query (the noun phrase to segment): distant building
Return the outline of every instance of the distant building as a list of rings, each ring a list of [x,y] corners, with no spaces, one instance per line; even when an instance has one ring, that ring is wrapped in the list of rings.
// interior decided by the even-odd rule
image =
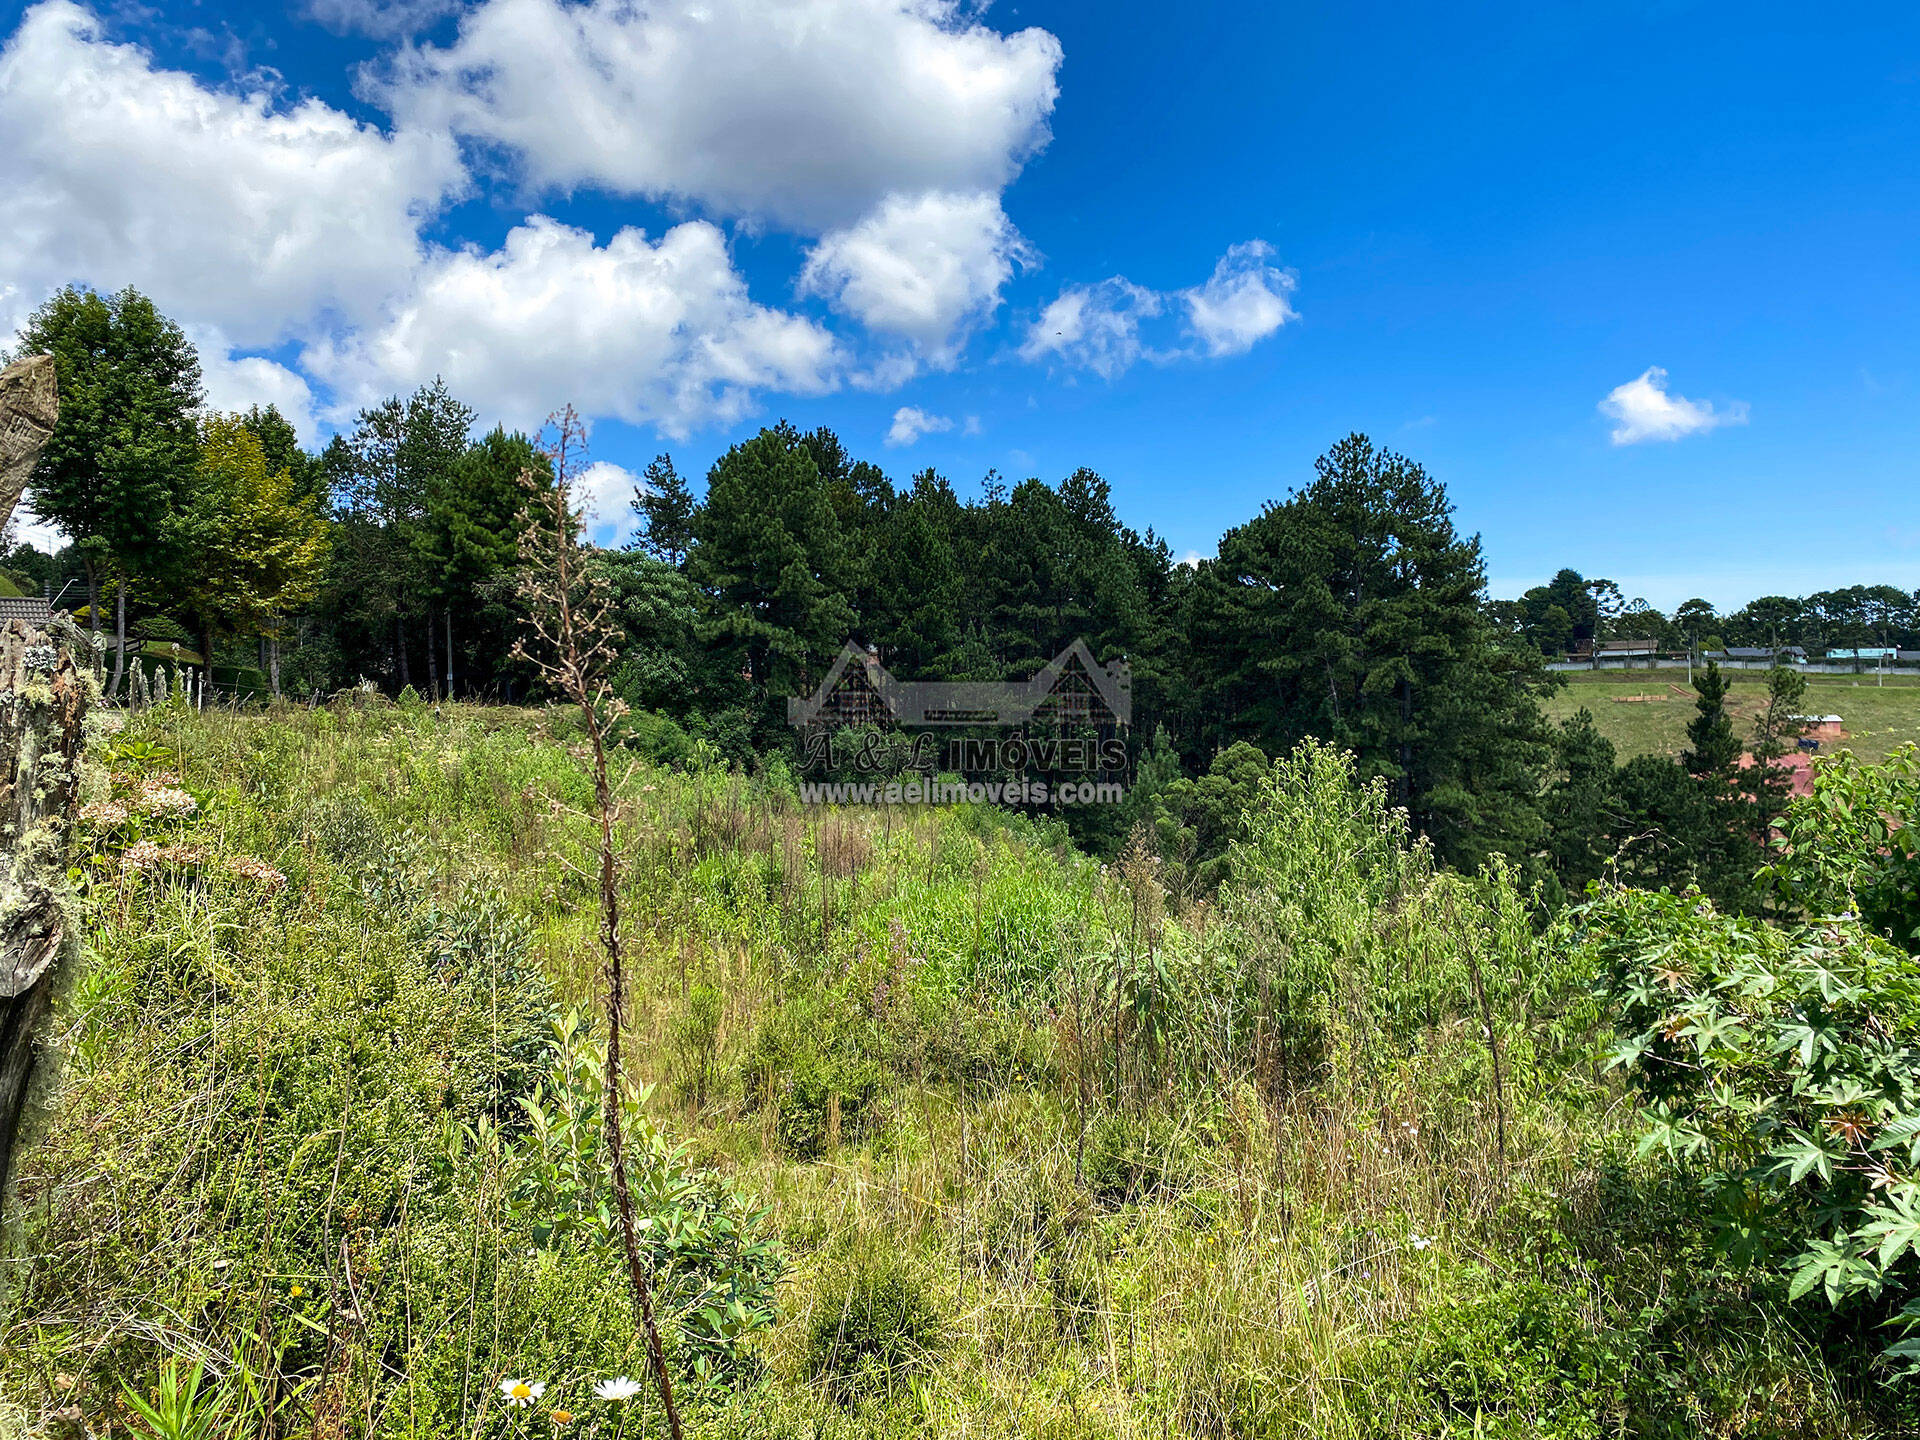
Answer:
[[[911,682],[895,680],[873,652],[848,643],[812,696],[788,698],[789,722],[797,727],[890,724],[922,726],[1020,725],[1035,721],[1128,727],[1132,717],[1130,669],[1124,657],[1105,667],[1096,661],[1082,640],[1076,640],[1026,682]]]
[[[1588,663],[1598,666],[1614,663],[1626,664],[1635,661],[1652,661],[1659,653],[1657,642],[1650,639],[1617,639],[1582,643],[1568,655],[1571,661]]]
[[[1897,649],[1885,647],[1830,648],[1826,653],[1826,658],[1830,661],[1865,661],[1898,660],[1900,653]]]
[[[1721,651],[1708,652],[1704,658],[1740,662],[1777,663],[1782,663],[1805,664],[1807,659],[1805,649],[1797,646],[1731,646]]]

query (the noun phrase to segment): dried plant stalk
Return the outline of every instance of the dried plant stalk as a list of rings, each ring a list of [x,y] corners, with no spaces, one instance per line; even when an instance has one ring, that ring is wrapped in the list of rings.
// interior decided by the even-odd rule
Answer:
[[[599,838],[600,937],[604,962],[604,1001],[607,1035],[604,1081],[603,1124],[629,1281],[645,1334],[652,1367],[673,1439],[682,1440],[682,1430],[638,1238],[628,1175],[620,1113],[625,985],[619,903],[620,867],[614,843],[616,808],[607,757],[608,729],[626,710],[605,679],[621,634],[611,617],[611,594],[605,580],[585,568],[579,547],[580,517],[571,502],[572,483],[585,455],[584,427],[570,405],[549,420],[550,443],[542,448],[551,465],[550,477],[523,471],[522,480],[529,493],[528,520],[521,539],[520,593],[525,605],[527,634],[515,643],[514,656],[529,662],[580,711],[589,744]]]

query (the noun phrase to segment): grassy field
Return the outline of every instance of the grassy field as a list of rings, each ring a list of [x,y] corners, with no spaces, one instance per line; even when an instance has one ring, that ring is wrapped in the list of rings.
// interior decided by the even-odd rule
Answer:
[[[627,1097],[629,1141],[689,1433],[707,1440],[926,1435],[1058,1440],[1892,1436],[1915,1433],[1913,1408],[1869,1367],[1879,1343],[1711,1256],[1689,1184],[1634,1152],[1634,1108],[1600,1061],[1607,1034],[1578,951],[1537,931],[1508,879],[1440,874],[1375,792],[1317,750],[1284,768],[1255,817],[1234,887],[1204,906],[1178,907],[1143,852],[1102,867],[1050,828],[982,809],[806,813],[780,778],[636,769],[619,829],[637,994],[626,1035],[645,1083]],[[595,1379],[647,1373],[607,1228],[593,1040],[597,971],[585,779],[566,715],[421,707],[258,717],[155,712],[117,739],[94,786],[83,961],[56,1013],[53,1082],[20,1163],[0,1314],[0,1436],[138,1435],[129,1401],[197,1364],[226,1411],[194,1435],[473,1440],[664,1435],[650,1392],[622,1407],[593,1397]],[[515,1376],[545,1386],[539,1408],[508,1408],[498,1387]]]
[[[1622,761],[1639,754],[1679,755],[1686,745],[1685,727],[1696,713],[1685,670],[1566,672],[1569,683],[1547,700],[1546,709],[1556,723],[1584,707],[1591,711],[1601,732],[1612,741]],[[1872,676],[1809,674],[1805,713],[1841,715],[1848,744],[1862,759],[1876,763],[1900,745],[1920,741],[1920,678],[1888,676],[1883,688]],[[1748,738],[1765,693],[1764,671],[1735,671],[1728,704],[1738,731]]]

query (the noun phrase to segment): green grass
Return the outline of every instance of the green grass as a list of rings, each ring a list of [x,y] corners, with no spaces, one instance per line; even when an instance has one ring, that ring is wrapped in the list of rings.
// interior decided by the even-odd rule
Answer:
[[[620,831],[636,990],[627,1039],[646,1083],[633,1123],[658,1176],[723,1187],[701,1203],[643,1186],[667,1268],[664,1307],[695,1437],[1325,1437],[1896,1436],[1914,1419],[1869,1368],[1879,1344],[1710,1257],[1695,1192],[1632,1152],[1632,1107],[1598,1063],[1605,1030],[1576,954],[1535,931],[1505,878],[1442,875],[1371,793],[1323,754],[1288,772],[1255,824],[1240,891],[1182,910],[1139,850],[1107,868],[1073,851],[1058,828],[978,810],[805,814],[781,782],[639,767]],[[646,1373],[614,1256],[593,1236],[605,1175],[553,1160],[556,1114],[594,1114],[539,1026],[598,993],[586,783],[566,715],[454,707],[255,715],[146,713],[120,750],[113,793],[137,812],[157,770],[175,770],[199,803],[191,818],[142,822],[165,856],[129,866],[129,829],[96,830],[86,877],[85,960],[57,1008],[49,1102],[19,1162],[0,1313],[0,1434],[57,1434],[54,1412],[77,1405],[93,1434],[128,1434],[121,1382],[150,1394],[175,1365],[205,1362],[219,1394],[267,1397],[231,1435],[511,1440],[557,1433],[545,1413],[502,1409],[502,1376],[538,1378],[592,1440],[664,1434],[649,1398],[621,1419],[589,1394],[594,1377]],[[716,1240],[697,1210],[778,1244],[786,1263],[770,1322],[747,1333],[729,1385],[700,1383],[697,1281]],[[538,1125],[514,1100],[544,1083]]]
[[[1619,761],[1646,753],[1677,757],[1686,746],[1685,727],[1696,714],[1685,670],[1566,672],[1569,683],[1545,703],[1550,718],[1558,723],[1584,707],[1591,711],[1601,732],[1615,745]],[[1809,674],[1805,713],[1841,715],[1848,737],[1845,744],[1863,759],[1875,763],[1900,746],[1920,740],[1920,678],[1888,676],[1883,688],[1873,676]],[[1760,671],[1733,671],[1728,707],[1738,731],[1748,739],[1765,693],[1765,673]]]

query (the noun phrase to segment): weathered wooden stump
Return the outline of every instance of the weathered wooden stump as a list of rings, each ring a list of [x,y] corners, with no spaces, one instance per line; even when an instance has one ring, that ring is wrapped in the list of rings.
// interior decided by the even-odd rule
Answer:
[[[0,626],[0,1205],[34,1068],[35,1033],[50,1004],[63,959],[73,947],[65,901],[68,830],[77,813],[86,714],[95,689],[91,643],[70,621],[56,620],[43,627],[15,618]],[[10,515],[52,430],[58,410],[52,357],[37,356],[0,370],[0,525]]]
[[[69,621],[42,630],[16,618],[0,629],[0,1184],[4,1182],[34,1066],[34,1034],[51,1000],[59,961],[69,949],[69,928],[64,900],[68,829],[77,810],[84,722],[94,687],[89,642]]]

